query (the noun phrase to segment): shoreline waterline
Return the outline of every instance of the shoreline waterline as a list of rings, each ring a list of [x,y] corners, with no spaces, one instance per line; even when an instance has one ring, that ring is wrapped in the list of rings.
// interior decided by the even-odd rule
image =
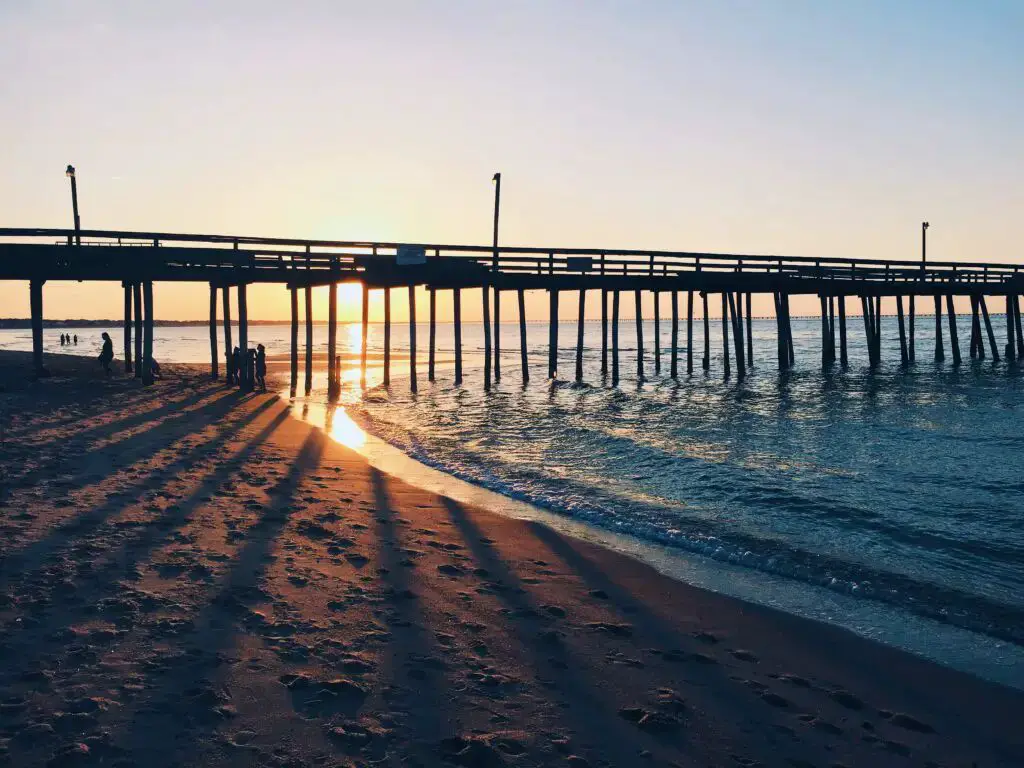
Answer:
[[[821,587],[608,530],[542,508],[474,484],[422,462],[372,433],[372,425],[352,418],[344,403],[332,406],[300,395],[292,400],[286,387],[277,394],[290,405],[291,415],[322,430],[335,441],[358,452],[372,466],[414,486],[507,517],[539,523],[565,535],[626,555],[677,581],[796,616],[837,626],[854,634],[1008,687],[1024,691],[1024,646],[902,611],[891,605],[854,597]]]

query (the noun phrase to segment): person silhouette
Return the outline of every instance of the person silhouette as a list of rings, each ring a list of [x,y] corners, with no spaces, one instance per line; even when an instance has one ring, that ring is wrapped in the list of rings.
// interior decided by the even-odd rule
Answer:
[[[255,355],[255,372],[256,380],[263,392],[267,391],[266,380],[266,374],[267,370],[266,363],[266,351],[264,345],[258,343]]]
[[[232,367],[234,375],[234,383],[240,386],[243,386],[244,373],[242,369],[242,360],[240,348],[236,346],[233,350],[232,357]]]
[[[73,338],[74,338],[74,345],[76,345],[77,347],[78,341],[78,337],[76,333]]]
[[[60,344],[61,346],[65,346],[65,336],[62,332],[60,335]]]
[[[107,331],[102,333],[103,345],[100,353],[98,359],[108,377],[111,375],[110,365],[114,357],[112,341]]]

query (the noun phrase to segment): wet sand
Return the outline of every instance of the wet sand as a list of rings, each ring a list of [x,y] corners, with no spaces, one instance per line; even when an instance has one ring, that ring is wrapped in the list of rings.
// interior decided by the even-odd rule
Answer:
[[[1024,763],[1024,695],[822,625],[680,584],[627,557],[562,536],[541,525],[500,517],[409,486],[369,466],[359,455],[288,415],[287,406],[272,395],[239,395],[189,367],[166,365],[166,378],[147,390],[121,377],[105,380],[92,359],[47,358],[54,376],[35,384],[26,379],[29,355],[0,352],[0,765],[561,766],[826,766],[1019,765]]]

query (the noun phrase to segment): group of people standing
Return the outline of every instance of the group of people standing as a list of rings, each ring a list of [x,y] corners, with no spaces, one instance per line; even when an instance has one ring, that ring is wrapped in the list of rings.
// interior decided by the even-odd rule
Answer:
[[[77,346],[78,342],[78,338],[77,334],[66,334],[62,333],[60,336],[60,342],[61,346],[72,345],[72,343]]]
[[[246,353],[248,358],[246,362],[240,348],[236,346],[233,351],[229,361],[227,373],[227,381],[229,385],[236,385],[245,390],[253,386],[257,387],[262,391],[267,391],[266,378],[267,367],[266,362],[266,351],[264,345],[258,344],[256,349],[248,349]],[[247,381],[248,377],[252,377],[252,381]]]

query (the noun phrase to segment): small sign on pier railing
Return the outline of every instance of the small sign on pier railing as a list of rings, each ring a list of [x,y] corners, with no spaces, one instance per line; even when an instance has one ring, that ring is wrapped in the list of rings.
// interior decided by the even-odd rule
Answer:
[[[400,266],[417,265],[422,265],[426,263],[426,250],[423,246],[407,245],[401,245],[397,247],[396,261],[396,265]]]

